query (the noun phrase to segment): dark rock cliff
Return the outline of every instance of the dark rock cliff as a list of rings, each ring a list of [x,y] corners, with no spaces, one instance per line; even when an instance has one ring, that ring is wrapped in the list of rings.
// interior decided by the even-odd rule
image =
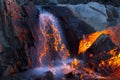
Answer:
[[[37,14],[38,16],[38,12],[37,10],[33,4],[34,3],[27,3],[23,1],[24,2],[18,2],[18,0],[1,0],[0,3],[0,47],[0,75],[7,75],[14,72],[18,72],[29,68],[31,65],[31,60],[29,55],[30,53],[30,49],[33,45],[34,47],[34,40],[31,29],[36,24],[35,21]],[[33,10],[34,12],[34,13],[32,12]],[[34,21],[31,21],[32,20]]]

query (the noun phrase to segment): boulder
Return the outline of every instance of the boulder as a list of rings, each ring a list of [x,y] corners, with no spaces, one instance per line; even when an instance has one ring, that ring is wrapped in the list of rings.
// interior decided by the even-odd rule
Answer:
[[[106,5],[106,6],[102,4],[96,3],[98,2],[90,2],[86,4],[78,4],[74,5],[68,4],[58,4],[58,6],[63,6],[68,8],[73,12],[74,16],[75,16],[79,19],[85,22],[91,26],[97,31],[99,31],[105,29],[109,26],[113,26],[118,25],[120,24],[120,17],[119,13],[120,13],[119,7],[115,7],[111,5]]]
[[[76,17],[77,17],[81,20],[82,20],[91,26],[96,30],[98,31],[101,30],[106,29],[107,25],[108,27],[108,21],[107,23],[108,16],[107,15],[105,6],[101,4],[95,2],[91,2],[87,4],[83,4],[71,5],[62,5],[60,6],[64,6],[70,9]]]

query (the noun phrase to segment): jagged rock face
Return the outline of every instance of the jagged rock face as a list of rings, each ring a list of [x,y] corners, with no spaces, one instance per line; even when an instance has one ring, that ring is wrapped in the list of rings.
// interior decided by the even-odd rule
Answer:
[[[35,17],[38,13],[38,12],[34,5],[31,3],[26,4],[26,6],[24,2],[22,2],[22,3],[15,0],[5,0],[7,1],[1,0],[0,5],[0,37],[0,74],[7,75],[13,72],[17,72],[28,68],[31,66],[31,62],[30,57],[29,55],[31,46],[33,46],[34,39],[33,38],[32,31],[30,30],[31,26],[35,26],[35,22],[34,21],[30,22],[30,20],[34,19],[38,19]],[[32,12],[33,10],[34,12],[34,13]]]

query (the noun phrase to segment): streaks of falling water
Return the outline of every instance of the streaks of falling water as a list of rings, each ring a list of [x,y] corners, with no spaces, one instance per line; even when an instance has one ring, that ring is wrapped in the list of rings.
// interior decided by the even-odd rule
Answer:
[[[57,60],[62,60],[64,62],[65,59],[69,56],[69,52],[66,47],[63,40],[64,38],[64,36],[62,34],[62,29],[61,29],[58,21],[56,17],[50,13],[43,10],[40,7],[38,8],[40,12],[39,17],[39,32],[40,30],[39,39],[39,45],[37,45],[37,49],[38,59],[41,66],[43,66],[48,65],[46,66],[51,66],[56,63]]]

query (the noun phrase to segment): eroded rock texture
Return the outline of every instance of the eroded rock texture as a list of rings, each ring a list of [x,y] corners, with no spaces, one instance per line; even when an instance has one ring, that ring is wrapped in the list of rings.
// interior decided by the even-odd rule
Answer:
[[[31,29],[30,28],[34,27],[35,22],[35,18],[38,19],[34,16],[37,16],[38,14],[38,12],[34,5],[31,2],[27,3],[23,1],[22,2],[22,3],[16,0],[1,0],[0,3],[0,75],[6,75],[10,74],[14,72],[18,72],[22,70],[28,69],[31,65],[30,52],[30,48],[34,45],[33,43],[34,41]],[[32,12],[33,10],[34,12],[34,13]],[[31,21],[32,20],[34,21]]]

